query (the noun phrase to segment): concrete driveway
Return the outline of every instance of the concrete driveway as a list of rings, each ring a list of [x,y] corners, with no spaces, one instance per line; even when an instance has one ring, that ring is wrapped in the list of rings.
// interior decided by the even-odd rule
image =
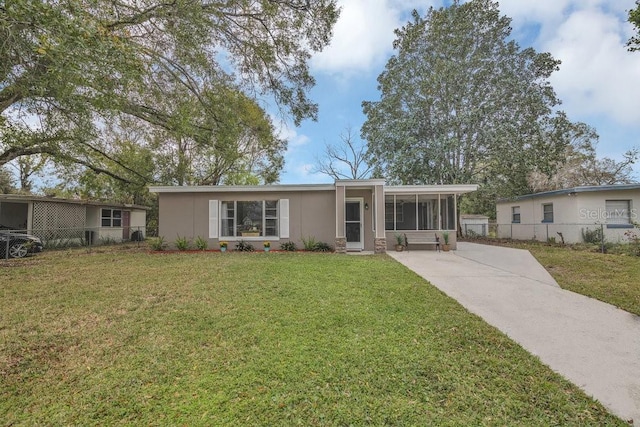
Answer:
[[[613,306],[560,288],[550,275],[527,250],[460,242],[456,251],[438,253],[433,251],[388,252],[392,257],[426,279],[466,308],[503,332],[549,366],[599,401],[613,413],[626,420],[634,420],[636,426],[640,426],[640,318]]]

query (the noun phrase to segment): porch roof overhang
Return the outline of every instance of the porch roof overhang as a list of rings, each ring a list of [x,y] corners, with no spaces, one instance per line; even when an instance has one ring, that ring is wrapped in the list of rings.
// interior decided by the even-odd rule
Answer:
[[[371,189],[377,186],[385,186],[385,179],[357,179],[359,180],[351,179],[346,180],[335,180],[335,187],[341,186],[356,190],[367,189]]]
[[[476,184],[455,184],[451,185],[413,185],[391,186],[384,186],[384,193],[392,195],[395,194],[454,194],[458,195],[476,191],[480,187]]]
[[[239,185],[173,186],[149,186],[149,191],[153,193],[213,193],[250,192],[277,192],[300,191],[335,191],[336,187],[345,187],[351,189],[371,189],[377,186],[382,186],[385,194],[454,194],[458,195],[475,191],[479,188],[477,184],[431,185],[411,185],[387,186],[384,179],[365,179],[361,180],[336,180],[334,184],[290,184],[256,185],[249,186]]]

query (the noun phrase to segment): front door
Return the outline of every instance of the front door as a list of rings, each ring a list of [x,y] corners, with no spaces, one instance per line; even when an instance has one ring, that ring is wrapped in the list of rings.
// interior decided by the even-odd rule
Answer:
[[[345,208],[345,229],[347,250],[364,250],[363,227],[363,213],[362,211],[363,199],[346,199]]]
[[[128,211],[122,211],[122,220],[123,234],[122,236],[123,240],[129,240],[130,236],[130,212]]]

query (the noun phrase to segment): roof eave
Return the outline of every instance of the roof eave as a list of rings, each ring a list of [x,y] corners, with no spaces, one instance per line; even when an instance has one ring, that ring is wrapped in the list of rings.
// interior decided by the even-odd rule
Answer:
[[[224,185],[202,186],[152,186],[148,187],[150,192],[155,193],[219,193],[242,192],[276,192],[299,191],[331,191],[335,189],[334,184],[292,184],[288,185],[271,185],[249,186],[228,186]]]
[[[448,185],[415,185],[393,186],[384,187],[384,192],[390,194],[414,194],[418,193],[425,194],[463,194],[477,191],[479,187],[477,184],[452,184]]]

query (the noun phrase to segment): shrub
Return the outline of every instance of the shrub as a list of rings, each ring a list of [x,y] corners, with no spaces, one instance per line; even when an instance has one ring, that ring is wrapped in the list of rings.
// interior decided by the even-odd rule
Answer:
[[[628,251],[630,255],[635,256],[640,256],[640,235],[637,234],[635,230],[630,230],[624,233],[624,234],[628,241],[629,242],[628,247]],[[633,224],[636,229],[640,228],[639,224],[634,222]]]
[[[281,243],[280,248],[281,250],[286,251],[296,251],[296,245],[293,241],[289,241],[287,242]]]
[[[466,230],[466,237],[470,239],[478,239],[482,236],[481,235],[473,230]]]
[[[596,244],[601,244],[603,236],[601,228],[596,228],[592,230],[588,229],[581,229],[582,238],[585,243]]]
[[[316,242],[316,243],[313,249],[311,250],[318,252],[331,252],[334,250],[333,249],[329,244],[322,242]]]
[[[189,249],[190,245],[190,241],[185,237],[183,237],[177,236],[175,243],[177,249],[181,251],[183,251]]]
[[[305,251],[326,252],[330,252],[334,249],[328,244],[317,240],[312,235],[307,238],[302,238],[303,243]]]
[[[157,251],[162,251],[166,248],[166,244],[163,236],[160,236],[149,240],[149,245],[152,250]]]
[[[196,248],[199,250],[206,250],[208,247],[208,241],[200,236],[198,236],[195,241],[194,243]]]
[[[314,251],[317,244],[317,243],[316,239],[312,236],[307,237],[309,238],[302,237],[302,241],[304,246],[304,249],[308,251]]]
[[[252,244],[241,240],[240,241],[236,243],[236,249],[237,251],[246,252],[253,252],[254,248]]]

